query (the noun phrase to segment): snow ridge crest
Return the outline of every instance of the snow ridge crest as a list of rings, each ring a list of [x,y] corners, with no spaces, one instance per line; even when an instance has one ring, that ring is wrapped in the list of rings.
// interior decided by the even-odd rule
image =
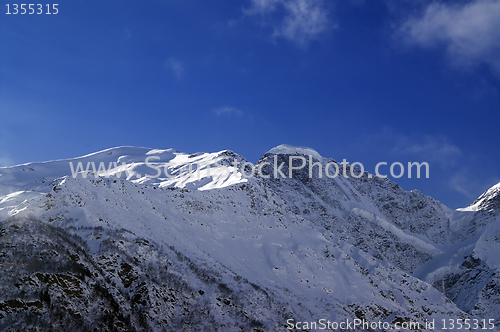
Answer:
[[[266,154],[276,154],[299,155],[304,155],[308,156],[310,155],[314,158],[320,160],[318,161],[323,161],[323,157],[315,150],[311,148],[307,147],[303,147],[290,145],[286,144],[282,144],[280,145],[275,147],[269,150]]]

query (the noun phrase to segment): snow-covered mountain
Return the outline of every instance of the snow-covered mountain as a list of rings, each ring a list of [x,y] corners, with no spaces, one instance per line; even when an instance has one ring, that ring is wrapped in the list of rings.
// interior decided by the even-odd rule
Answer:
[[[490,189],[468,208],[453,210],[417,191],[406,192],[392,181],[371,176],[329,178],[319,171],[336,163],[311,149],[282,145],[267,152],[256,164],[254,176],[249,176],[253,166],[232,151],[187,154],[171,149],[164,150],[130,147],[113,148],[78,158],[0,168],[0,262],[2,270],[0,288],[0,330],[36,330],[211,331],[287,331],[291,326],[314,330],[310,323],[328,322],[358,322],[396,324],[416,322],[422,331],[432,329],[425,323],[435,322],[435,330],[450,330],[449,319],[475,319],[487,328],[500,324],[500,250],[499,184]],[[283,165],[277,175],[289,175],[289,156],[295,156],[292,167],[305,163],[303,169],[294,169],[291,177],[276,176],[274,165]],[[391,330],[379,324],[374,330]]]

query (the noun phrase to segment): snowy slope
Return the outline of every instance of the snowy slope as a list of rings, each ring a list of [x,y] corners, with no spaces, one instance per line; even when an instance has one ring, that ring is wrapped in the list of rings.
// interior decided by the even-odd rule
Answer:
[[[106,300],[91,313],[85,311],[85,301],[50,281],[55,276],[79,279],[77,293],[93,294],[100,288],[106,289],[124,308],[113,322],[140,330],[189,330],[195,326],[212,329],[284,330],[286,319],[316,321],[322,318],[339,321],[357,318],[391,323],[399,320],[424,322],[433,319],[480,317],[498,319],[494,296],[481,292],[495,279],[494,238],[483,237],[493,222],[476,223],[476,237],[456,236],[465,226],[464,218],[473,218],[476,212],[464,211],[453,212],[440,203],[417,192],[406,192],[387,179],[370,179],[367,174],[358,179],[308,177],[308,169],[296,171],[292,179],[278,179],[256,176],[246,180],[231,161],[246,162],[243,158],[230,151],[189,155],[172,150],[121,147],[70,160],[74,162],[118,163],[100,175],[82,174],[73,179],[68,160],[0,168],[0,219],[10,219],[2,223],[0,246],[3,267],[23,254],[13,244],[15,238],[20,247],[29,245],[16,229],[23,229],[36,238],[36,229],[46,224],[43,233],[58,232],[68,239],[65,247],[80,248],[87,258],[76,261],[90,273],[81,275],[73,271],[45,271],[42,278],[37,268],[22,270],[10,269],[8,280],[15,280],[34,299],[22,299],[15,286],[6,286],[0,308],[8,319],[14,315],[36,315],[36,311],[54,315],[42,296],[36,310],[29,307],[43,287],[48,287],[53,304],[55,298],[75,304],[73,311],[87,328],[92,324],[87,318],[106,307]],[[452,260],[453,252],[464,247],[470,252],[482,250],[482,259],[488,271],[476,298],[465,301],[459,296],[455,296],[456,305],[443,296],[456,288],[437,289],[411,275],[413,273],[433,284],[447,275],[442,269],[453,270],[461,259]],[[256,165],[262,165],[263,175],[272,174],[271,162],[286,160],[289,155],[311,155],[314,161],[324,164],[333,160],[322,157],[312,149],[280,146],[267,152]],[[167,170],[169,176],[151,177],[155,169],[145,164],[145,159],[152,156],[151,165]],[[167,265],[173,275],[155,278],[147,270],[160,270]],[[45,244],[29,248],[38,255],[42,247],[51,245],[49,240],[39,240]],[[174,274],[180,278],[177,286],[166,286]],[[196,312],[207,319],[195,322],[189,313]],[[65,261],[62,249],[52,249],[60,261]],[[176,299],[160,294],[169,288]],[[489,303],[490,310],[482,311],[474,307],[479,302],[483,309]],[[122,161],[128,165],[119,176],[119,166]],[[147,312],[147,325],[138,324]],[[216,163],[226,166],[214,170]],[[289,174],[285,164],[282,172]]]
[[[415,275],[433,284],[457,304],[462,309],[477,315],[496,317],[500,317],[500,258],[498,254],[500,250],[500,196],[499,183],[485,192],[467,208],[458,209],[454,218],[450,223],[450,232],[454,243],[447,248],[446,252],[438,256],[427,264],[421,267],[421,273]]]
[[[486,211],[498,214],[498,210],[500,207],[500,183],[498,183],[479,196],[472,204],[465,208],[459,209],[457,210],[464,211],[480,211],[478,210]]]
[[[216,153],[209,153],[185,154],[172,149],[163,150],[137,147],[120,147],[109,149],[77,158],[39,163],[31,163],[10,167],[0,168],[0,220],[16,213],[15,207],[24,201],[35,197],[45,195],[51,190],[54,180],[63,177],[93,178],[95,174],[105,177],[123,178],[135,183],[149,184],[161,187],[175,187],[205,190],[219,188],[246,181],[238,170],[231,167],[214,167],[235,158],[241,162],[245,162],[243,158],[227,150]],[[156,176],[160,170],[162,175]]]

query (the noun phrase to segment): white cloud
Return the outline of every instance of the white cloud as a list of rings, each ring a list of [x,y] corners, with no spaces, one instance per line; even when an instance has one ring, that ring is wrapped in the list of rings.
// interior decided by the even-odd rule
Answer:
[[[408,18],[400,27],[400,32],[407,42],[426,48],[444,45],[448,54],[455,65],[468,66],[485,63],[500,71],[500,0],[474,0],[464,4],[458,4],[451,2],[444,3],[434,2],[428,5],[421,16]]]
[[[437,139],[429,136],[427,136],[424,141],[425,142],[415,144],[410,146],[406,151],[413,153],[428,154],[432,156],[437,156],[447,158],[453,157],[457,157],[461,155],[460,149],[456,146],[450,143],[446,142],[441,139]]]
[[[492,186],[500,181],[498,177],[486,176],[479,179],[474,168],[466,168],[464,167],[459,170],[453,174],[448,183],[449,187],[458,192],[466,196],[472,201],[480,196],[484,192]]]
[[[273,29],[272,37],[282,37],[294,43],[300,47],[306,47],[311,41],[319,39],[332,25],[329,20],[328,13],[324,0],[252,0],[252,6],[244,12],[249,15],[259,15],[262,17],[268,17],[280,11],[280,9],[284,11],[284,15],[279,22],[273,22],[269,23]]]
[[[248,14],[259,14],[261,15],[268,14],[276,9],[276,5],[279,3],[283,2],[283,0],[252,0],[252,6],[244,11]]]
[[[183,76],[184,72],[184,67],[182,63],[173,57],[169,57],[164,64],[164,67],[167,69],[172,71],[174,75],[178,78],[180,78]]]
[[[477,185],[474,181],[471,180],[471,177],[465,169],[462,169],[451,177],[448,184],[454,190],[464,195],[470,199],[475,198],[474,194],[472,193]]]
[[[427,135],[415,142],[403,136],[399,139],[399,144],[395,147],[394,151],[406,154],[412,154],[425,157],[427,161],[431,161],[438,162],[445,166],[455,163],[462,155],[462,151],[455,145],[449,142],[447,138],[443,136],[433,136]]]
[[[214,112],[217,116],[228,115],[234,115],[241,116],[245,113],[241,110],[233,107],[226,106],[224,107],[218,108],[214,110]]]

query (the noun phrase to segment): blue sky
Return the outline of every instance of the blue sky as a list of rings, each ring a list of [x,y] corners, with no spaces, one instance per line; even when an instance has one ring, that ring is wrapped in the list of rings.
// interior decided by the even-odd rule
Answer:
[[[254,163],[269,149],[283,143],[314,148],[325,157],[362,163],[372,173],[377,162],[427,161],[430,165],[430,179],[395,179],[405,190],[417,189],[454,208],[467,205],[483,191],[500,181],[499,129],[500,115],[500,0],[457,1],[359,0],[157,0],[151,1],[73,0],[60,3],[58,15],[6,15],[6,1],[2,0],[0,23],[0,166],[74,157],[111,147],[125,145],[175,149],[185,152],[233,150]]]

